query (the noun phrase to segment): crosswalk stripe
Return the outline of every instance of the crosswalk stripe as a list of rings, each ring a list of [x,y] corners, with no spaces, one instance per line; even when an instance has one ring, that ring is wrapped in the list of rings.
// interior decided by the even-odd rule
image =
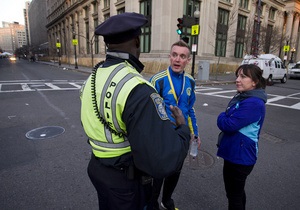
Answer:
[[[69,83],[69,84],[74,86],[78,88],[79,90],[81,87],[82,86],[75,83]]]
[[[299,103],[292,105],[291,108],[300,110],[300,101]]]
[[[299,97],[294,97],[300,95],[300,93],[295,93],[287,96],[283,96],[271,94],[268,94],[268,99],[266,104],[271,106],[275,106],[284,108],[288,108],[298,110],[300,110],[300,102],[298,104],[295,100],[295,104],[291,105],[287,105],[281,104],[276,101],[278,101],[286,99],[291,99],[296,100],[300,101],[300,99]],[[237,90],[230,90],[216,91],[216,88],[207,88],[203,89],[202,87],[200,88],[196,88],[196,94],[202,95],[206,95],[211,96],[225,98],[231,99],[234,95],[232,93],[231,97],[229,93],[237,92],[235,91]],[[201,91],[198,90],[200,89]]]
[[[22,90],[26,91],[30,91],[32,89],[27,85],[29,84],[23,83],[21,84]]]
[[[45,85],[46,85],[53,89],[62,89],[57,86],[51,83],[45,83]]]
[[[226,91],[222,91],[214,92],[206,93],[206,95],[216,95],[226,93],[236,92],[236,90],[228,90]]]
[[[40,80],[34,80],[36,81],[30,80],[22,80],[22,82],[10,81],[0,81],[0,93],[8,93],[19,92],[34,91],[38,91],[59,90],[77,90],[81,88],[81,84],[83,84],[84,80],[72,80],[69,82],[66,80],[53,80],[53,82],[48,82]],[[73,87],[60,87],[57,85],[65,85],[67,84]],[[4,87],[8,87],[5,91]],[[14,90],[11,89],[14,88]]]

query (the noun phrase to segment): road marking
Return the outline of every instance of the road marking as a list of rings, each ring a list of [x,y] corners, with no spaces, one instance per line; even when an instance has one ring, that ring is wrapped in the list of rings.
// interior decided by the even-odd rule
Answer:
[[[29,84],[23,83],[21,84],[22,90],[26,91],[30,91],[32,89],[27,85]]]
[[[18,92],[35,91],[39,91],[60,90],[76,90],[80,89],[82,85],[85,80],[77,80],[79,81],[73,80],[69,80],[71,81],[65,80],[54,80],[50,82],[45,80],[26,80],[28,81],[22,80],[18,80],[20,81],[0,81],[0,93],[9,93]],[[60,87],[57,85],[69,85],[72,87]],[[6,89],[4,88],[7,87]]]
[[[69,83],[69,84],[74,86],[78,88],[79,90],[81,87],[82,86],[75,83]]]
[[[300,103],[298,103],[293,105],[290,107],[296,109],[300,110]]]
[[[287,97],[285,96],[275,96],[276,97],[267,100],[267,104],[272,102],[281,100]],[[273,96],[272,94],[268,94],[269,96]]]
[[[206,93],[206,95],[217,95],[221,94],[226,93],[236,92],[236,90],[229,90],[225,91],[221,91],[215,92]]]
[[[286,96],[276,95],[272,94],[268,94],[269,97],[272,97],[268,99],[266,104],[272,106],[280,107],[285,108],[295,109],[296,110],[300,110],[300,101],[299,103],[300,99],[299,97],[293,97],[299,95],[300,95],[300,93],[296,93]],[[218,97],[231,99],[233,96],[234,95],[230,96],[227,94],[230,93],[236,92],[236,90],[228,90],[220,91],[219,92],[220,88],[204,88],[200,87],[200,88],[197,87],[195,93],[201,95],[205,95]],[[286,99],[290,99],[299,100],[292,105],[287,105],[279,104],[278,101],[281,101]],[[211,92],[206,92],[209,91]]]
[[[53,89],[62,89],[57,86],[51,83],[46,83],[44,84]]]
[[[210,90],[208,91],[215,90],[224,90],[222,88],[218,88],[208,87],[196,87],[196,91],[205,91]]]

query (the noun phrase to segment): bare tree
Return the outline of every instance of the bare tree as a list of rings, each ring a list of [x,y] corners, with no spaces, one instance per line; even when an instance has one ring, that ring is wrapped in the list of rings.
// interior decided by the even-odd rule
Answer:
[[[282,46],[282,40],[286,40],[286,36],[282,36],[282,32],[281,29],[275,26],[269,25],[261,25],[260,28],[260,37],[258,45],[258,48],[259,54],[264,53],[277,54],[280,50]],[[248,17],[247,19],[246,30],[244,41],[244,53],[247,54],[251,54],[251,50],[253,38],[255,20],[254,15],[255,17],[255,13],[252,17]]]

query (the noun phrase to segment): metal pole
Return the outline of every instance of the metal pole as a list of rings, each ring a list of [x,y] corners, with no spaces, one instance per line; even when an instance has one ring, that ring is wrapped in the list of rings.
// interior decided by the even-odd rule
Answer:
[[[287,58],[287,51],[285,51],[284,55],[284,59],[283,64],[285,68],[286,66],[285,65]],[[287,39],[286,44],[288,46],[289,41]]]
[[[74,43],[74,48],[75,62],[75,69],[78,69],[77,58],[76,46]],[[73,39],[77,38],[76,37],[74,30],[73,33]]]
[[[192,68],[191,75],[194,79],[194,75],[195,61],[195,53],[197,52],[193,52],[192,63]]]
[[[197,51],[198,45],[198,33],[197,35],[193,37],[194,41],[193,44],[194,42],[194,47],[193,46],[192,49],[193,56],[192,59],[192,66],[191,75],[194,79],[195,61],[195,56]],[[198,8],[194,13],[195,22],[198,26],[199,24],[199,13]],[[195,46],[196,49],[193,49]]]
[[[59,38],[57,38],[57,49],[58,61],[58,65],[61,66],[61,62],[60,51],[60,45]]]
[[[92,69],[94,67],[93,54],[93,44],[94,36],[96,35],[93,35],[90,42],[91,48],[91,53],[92,65]]]

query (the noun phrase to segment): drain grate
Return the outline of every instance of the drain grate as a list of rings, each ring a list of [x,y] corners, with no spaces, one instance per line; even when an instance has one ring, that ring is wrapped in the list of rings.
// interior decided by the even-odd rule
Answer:
[[[41,139],[52,138],[62,134],[66,130],[62,127],[58,126],[46,126],[38,128],[37,128],[30,131],[25,134],[26,138],[33,140]]]
[[[213,156],[206,152],[198,150],[198,154],[194,159],[189,153],[185,160],[185,164],[189,167],[194,170],[200,169],[207,168],[213,165],[214,164],[214,160]]]

